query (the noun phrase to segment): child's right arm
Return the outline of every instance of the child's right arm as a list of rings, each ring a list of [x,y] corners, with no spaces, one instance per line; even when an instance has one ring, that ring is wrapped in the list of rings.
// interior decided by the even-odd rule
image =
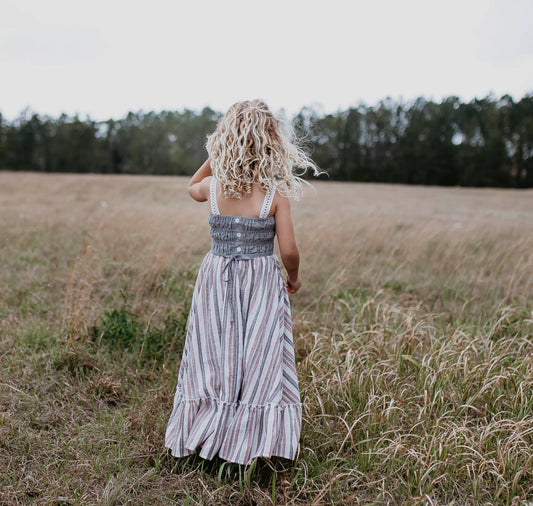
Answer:
[[[287,291],[292,294],[296,292],[301,286],[301,282],[298,274],[299,270],[299,252],[296,243],[290,210],[290,206],[289,199],[276,193],[275,206],[275,214],[276,232],[281,258],[287,272]]]
[[[209,159],[197,170],[197,171],[192,177],[189,182],[188,191],[190,196],[195,200],[201,202],[205,202],[208,197],[209,188],[209,184],[205,178],[211,176],[212,172]]]

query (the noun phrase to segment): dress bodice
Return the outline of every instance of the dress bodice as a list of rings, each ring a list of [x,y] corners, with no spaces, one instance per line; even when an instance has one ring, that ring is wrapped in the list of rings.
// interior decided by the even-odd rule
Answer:
[[[212,213],[209,217],[210,233],[212,240],[212,253],[228,257],[250,258],[257,256],[270,255],[274,253],[275,220],[274,216],[268,216],[275,191],[273,186],[266,194],[259,217],[220,215],[216,198],[216,180],[213,176],[210,183],[210,204]]]
[[[220,215],[213,214],[209,216],[210,232],[212,239],[212,252],[223,256],[233,256],[237,255],[242,258],[272,254],[274,250],[275,224],[275,217],[259,218],[238,216]]]

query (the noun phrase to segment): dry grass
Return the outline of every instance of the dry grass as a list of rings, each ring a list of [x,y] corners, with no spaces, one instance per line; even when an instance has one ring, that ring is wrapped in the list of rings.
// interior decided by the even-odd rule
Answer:
[[[171,408],[183,339],[183,326],[198,265],[209,246],[206,209],[185,197],[186,179],[172,177],[20,174],[0,172],[0,503],[17,504],[522,504],[533,500],[533,191],[420,187],[398,185],[319,183],[293,210],[302,259],[303,289],[292,299],[296,348],[304,415],[300,454],[296,463],[261,461],[247,468],[193,458],[174,460],[163,447],[164,430]],[[147,356],[146,348],[130,348],[95,336],[94,328],[102,328],[105,313],[126,306],[139,334],[164,343],[162,355]]]

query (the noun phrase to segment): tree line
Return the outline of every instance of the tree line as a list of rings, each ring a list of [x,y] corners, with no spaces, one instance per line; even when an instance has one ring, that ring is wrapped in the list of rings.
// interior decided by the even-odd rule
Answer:
[[[372,106],[361,104],[338,112],[326,114],[316,107],[305,107],[287,121],[291,123],[318,165],[327,171],[330,179],[350,181],[443,185],[515,187],[533,188],[533,94],[529,94],[517,101],[506,95],[498,99],[492,96],[465,102],[456,97],[449,97],[439,102],[421,98],[407,102],[385,99]],[[96,121],[63,115],[53,118],[25,110],[11,123],[0,115],[0,169],[52,172],[75,172],[191,175],[206,159],[205,137],[212,132],[221,113],[207,107],[200,111],[131,112],[119,120]]]

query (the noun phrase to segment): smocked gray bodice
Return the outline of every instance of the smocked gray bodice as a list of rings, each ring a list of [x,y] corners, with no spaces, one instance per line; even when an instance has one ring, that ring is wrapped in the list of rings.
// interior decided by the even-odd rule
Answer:
[[[212,246],[211,251],[215,254],[229,257],[234,256],[238,256],[242,258],[249,258],[257,256],[270,255],[274,253],[275,221],[274,217],[260,218],[223,215],[210,215],[208,220],[210,225],[210,232],[212,239]]]
[[[252,217],[221,215],[218,208],[216,193],[216,180],[213,176],[210,182],[210,204],[212,213],[209,217],[210,231],[212,242],[211,252],[221,256],[246,259],[258,256],[272,255],[274,251],[275,217],[268,217],[275,191],[275,186],[271,187],[265,196],[259,217]]]

